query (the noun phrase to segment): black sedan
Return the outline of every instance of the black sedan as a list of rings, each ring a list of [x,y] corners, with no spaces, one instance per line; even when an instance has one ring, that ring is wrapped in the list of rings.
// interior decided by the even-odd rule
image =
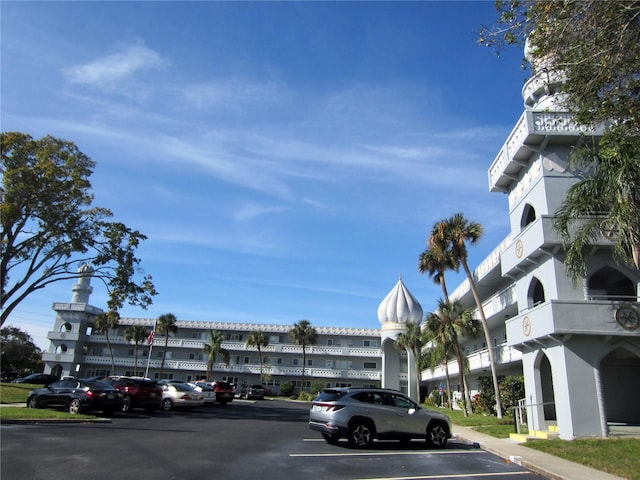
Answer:
[[[59,377],[54,375],[39,373],[33,373],[23,377],[17,378],[11,381],[14,383],[21,383],[40,384],[47,385],[59,380]]]
[[[72,413],[76,413],[92,411],[101,411],[108,416],[122,409],[123,397],[121,393],[111,385],[105,381],[68,378],[54,382],[45,387],[31,391],[28,396],[27,404],[28,408],[51,408],[64,409]]]

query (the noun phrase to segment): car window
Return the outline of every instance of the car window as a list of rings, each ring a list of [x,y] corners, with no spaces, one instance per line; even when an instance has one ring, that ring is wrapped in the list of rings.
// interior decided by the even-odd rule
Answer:
[[[338,400],[344,396],[345,392],[337,390],[332,390],[328,389],[322,391],[315,400],[323,402],[329,402]]]
[[[79,384],[76,380],[72,379],[65,379],[58,383],[60,383],[60,388],[77,388]]]
[[[399,407],[404,409],[408,409],[415,408],[416,405],[409,399],[405,397],[398,395],[392,394],[391,397],[394,406]]]

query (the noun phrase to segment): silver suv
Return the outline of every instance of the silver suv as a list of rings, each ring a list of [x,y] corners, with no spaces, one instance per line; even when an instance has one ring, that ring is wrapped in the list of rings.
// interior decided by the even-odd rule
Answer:
[[[402,393],[394,390],[374,388],[349,388],[326,388],[313,400],[309,420],[309,427],[313,430],[319,431],[328,443],[337,443],[340,438],[347,438],[350,446],[357,448],[365,448],[371,445],[374,439],[392,439],[408,442],[413,438],[423,438],[430,447],[443,448],[450,437],[451,439],[451,422],[447,416],[421,407]]]

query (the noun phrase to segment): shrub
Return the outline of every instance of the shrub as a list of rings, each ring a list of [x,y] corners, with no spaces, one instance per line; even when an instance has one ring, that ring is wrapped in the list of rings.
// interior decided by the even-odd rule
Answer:
[[[324,383],[320,380],[315,380],[311,382],[309,391],[314,397],[318,395],[317,394],[321,392],[324,387]]]
[[[280,392],[282,396],[289,397],[291,396],[294,390],[294,386],[292,383],[288,382],[283,382],[280,386]]]

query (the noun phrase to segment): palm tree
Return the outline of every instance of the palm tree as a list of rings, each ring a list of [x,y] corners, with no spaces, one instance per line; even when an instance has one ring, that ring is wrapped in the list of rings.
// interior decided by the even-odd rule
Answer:
[[[246,340],[246,345],[256,347],[258,352],[259,357],[260,373],[260,379],[261,385],[263,382],[263,364],[261,352],[261,347],[267,347],[269,343],[267,336],[260,330],[253,330],[249,335]]]
[[[418,264],[418,271],[422,274],[426,273],[431,277],[433,277],[434,283],[439,284],[442,289],[445,301],[449,300],[445,279],[445,271],[449,270],[458,271],[459,267],[459,260],[455,257],[450,249],[444,248],[440,245],[436,243],[429,246],[425,251],[420,254]]]
[[[613,129],[603,137],[598,148],[594,147],[576,148],[570,158],[571,166],[590,173],[568,189],[565,199],[555,214],[554,227],[561,233],[566,251],[565,267],[570,277],[575,281],[586,276],[586,267],[585,256],[591,243],[603,235],[613,243],[614,258],[621,263],[640,268],[640,164],[640,140],[636,137],[625,137]]]
[[[407,322],[405,332],[399,333],[394,342],[396,348],[406,350],[412,354],[417,375],[416,375],[418,402],[420,395],[420,370],[422,363],[422,350],[427,342],[427,335],[422,330],[419,324],[414,322]]]
[[[448,219],[436,223],[429,238],[429,246],[443,251],[450,250],[455,258],[460,262],[466,274],[480,317],[485,336],[491,370],[496,402],[496,414],[499,419],[503,417],[500,393],[496,370],[496,363],[489,328],[472,273],[468,265],[467,242],[474,244],[479,240],[483,232],[482,226],[476,222],[469,222],[462,213],[458,213]]]
[[[160,371],[159,377],[161,380],[164,368],[169,336],[171,334],[176,334],[178,330],[177,324],[177,319],[174,314],[170,313],[166,313],[159,316],[156,322],[156,332],[165,336],[165,339]]]
[[[468,417],[467,402],[467,389],[465,373],[465,364],[459,340],[460,337],[475,333],[479,328],[478,322],[472,318],[472,314],[471,310],[465,308],[459,300],[451,301],[440,300],[436,311],[427,316],[427,329],[433,334],[435,341],[442,344],[445,350],[452,350],[455,355],[458,364],[464,415]]]
[[[302,379],[301,392],[304,392],[305,376],[306,354],[306,346],[315,344],[316,341],[317,331],[313,328],[308,320],[301,320],[295,324],[289,331],[289,338],[294,343],[302,346],[303,361],[302,368]]]
[[[213,381],[212,374],[213,376],[213,367],[218,355],[224,360],[227,365],[229,364],[230,354],[228,350],[222,347],[224,337],[222,333],[216,330],[210,330],[208,341],[204,343],[204,350],[207,356],[207,378],[209,382]]]
[[[118,312],[110,310],[106,312],[102,312],[95,317],[94,324],[95,329],[101,334],[105,335],[106,340],[109,351],[111,362],[111,374],[115,376],[115,365],[113,353],[108,333],[110,329],[114,329],[118,328],[120,316]]]
[[[124,332],[125,336],[125,340],[129,342],[134,341],[134,357],[135,359],[134,376],[138,375],[137,369],[138,367],[138,344],[144,342],[147,338],[148,334],[146,330],[143,326],[139,325],[133,325],[127,327]]]

